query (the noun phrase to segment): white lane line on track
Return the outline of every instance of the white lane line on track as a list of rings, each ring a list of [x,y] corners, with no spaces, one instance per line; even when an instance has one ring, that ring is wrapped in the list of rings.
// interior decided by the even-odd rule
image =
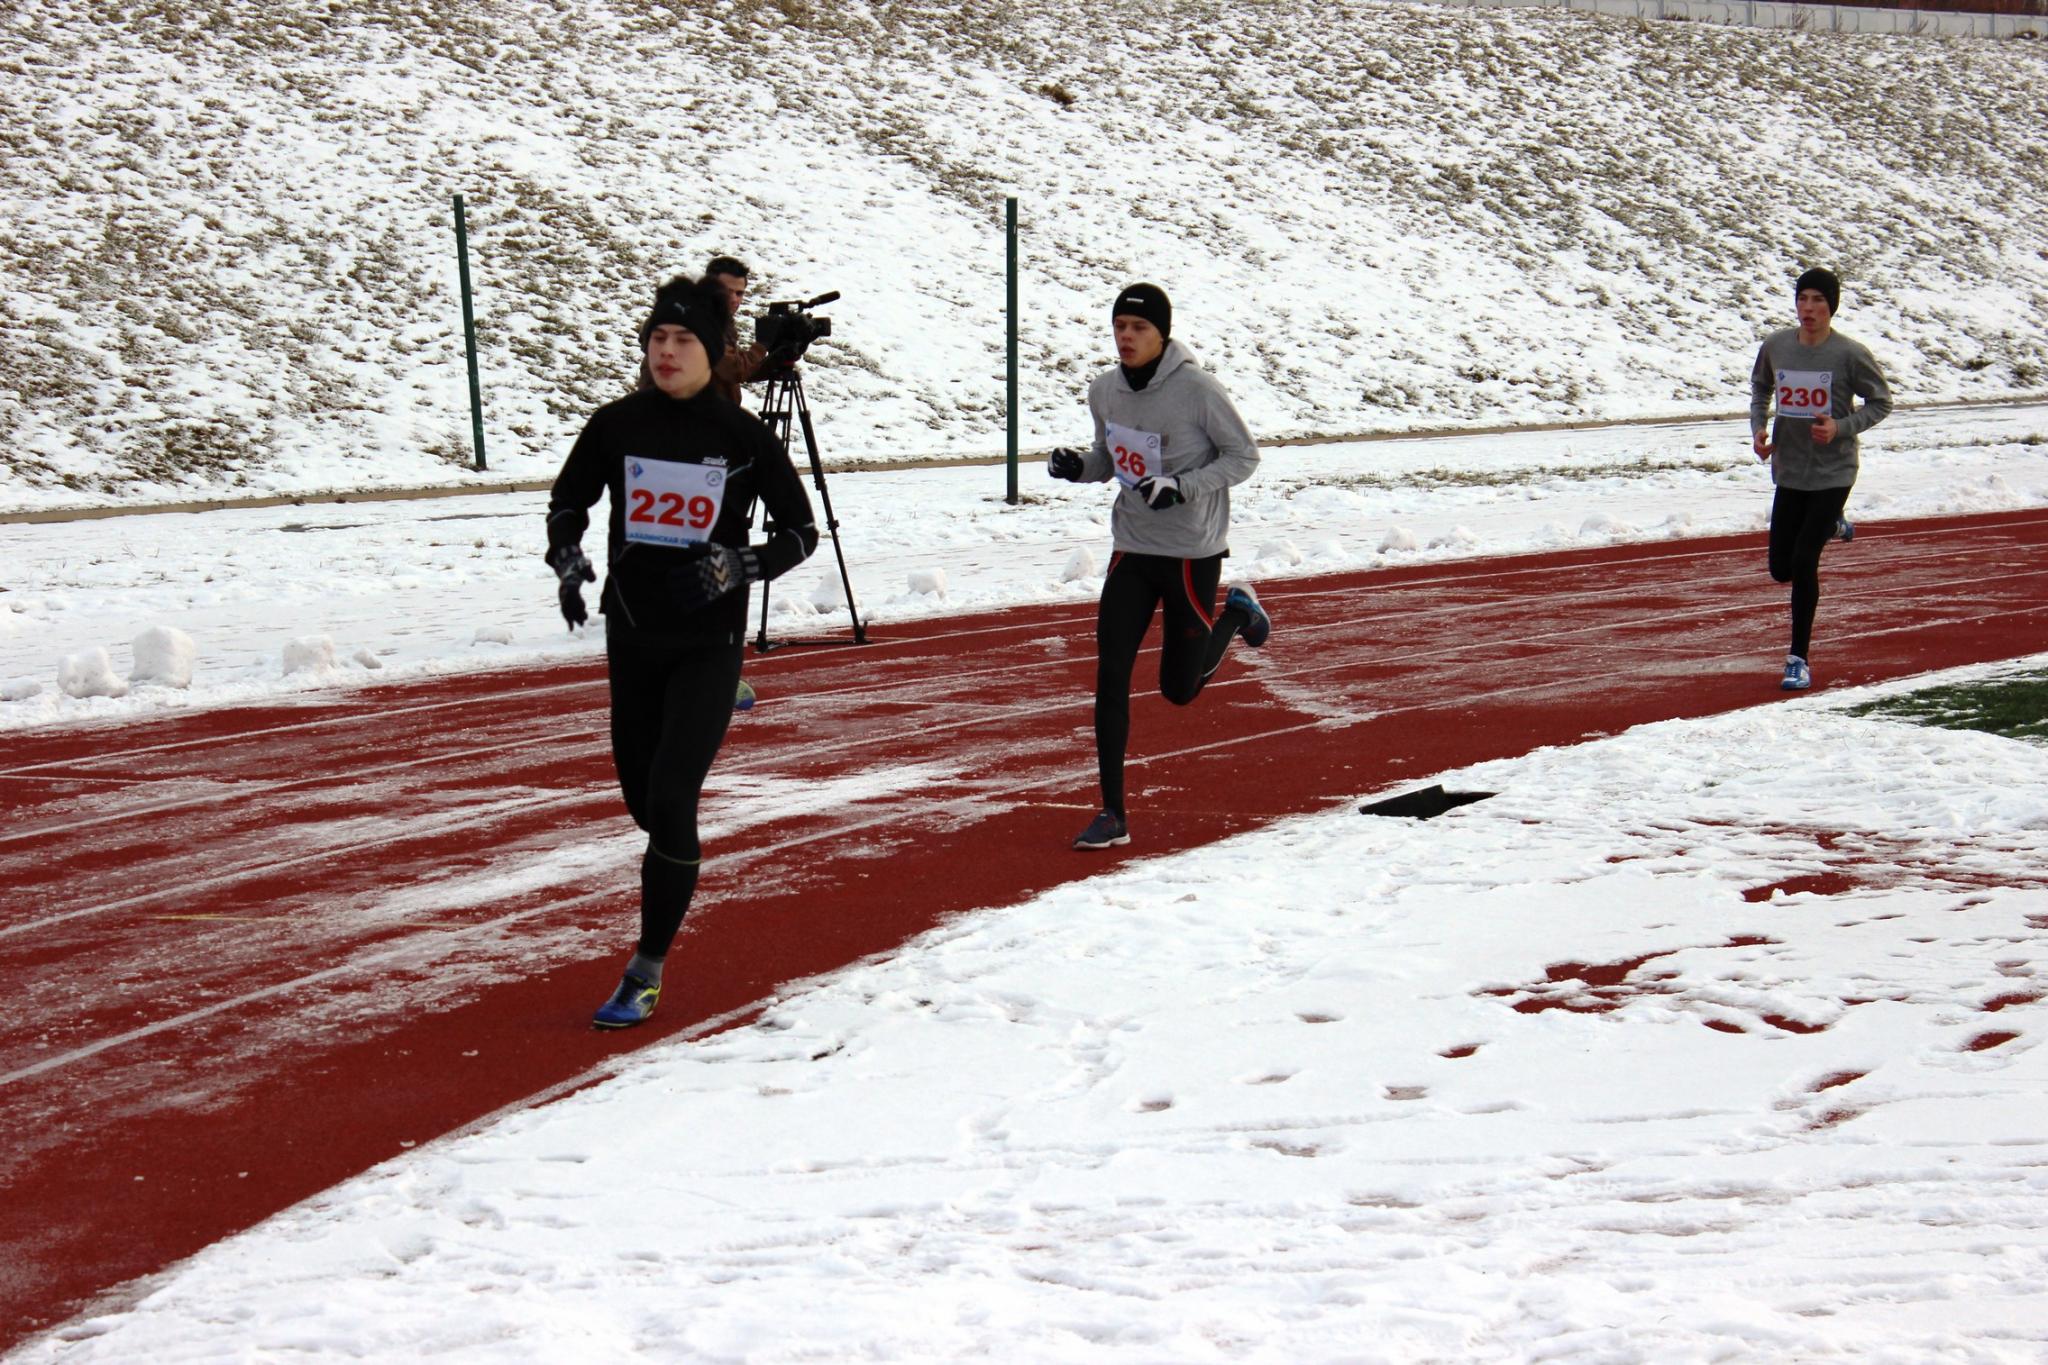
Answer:
[[[422,955],[422,949],[445,949],[458,943],[556,909],[568,909],[618,893],[613,889],[590,892],[565,902],[544,904],[457,929],[413,934],[384,951],[236,996],[109,1037],[1,1075],[0,1089],[88,1059],[110,1049],[181,1028],[229,1011],[242,1010],[260,1002],[415,955]]]
[[[131,909],[172,897],[189,897],[209,889],[371,849],[382,849],[414,839],[436,839],[470,828],[493,824],[509,815],[539,807],[573,802],[585,793],[549,793],[543,796],[506,803],[500,802],[469,816],[440,817],[430,829],[419,829],[388,838],[371,841],[353,841],[267,861],[255,861],[157,891],[144,892],[119,899],[70,909],[13,925],[0,926],[0,940],[48,928],[80,918]],[[609,788],[603,793],[607,806],[617,798]]]
[[[174,923],[198,922],[203,923],[274,924],[286,922],[292,917],[285,915],[154,914],[143,917],[149,920]],[[465,926],[422,921],[388,921],[384,923],[403,928],[447,932],[458,931]]]
[[[360,722],[367,714],[387,718],[482,705],[501,698],[546,696],[553,693],[604,687],[603,677],[580,682],[536,684],[498,692],[465,695],[461,697],[380,709],[372,712],[358,708],[316,720],[265,726],[253,730],[225,733],[64,758],[0,770],[0,776],[12,776],[57,768],[86,765],[195,748],[213,748],[245,739],[260,738],[304,732]],[[339,705],[346,695],[316,694],[330,699],[323,704]]]
[[[97,1041],[0,1076],[0,1088],[91,1058],[108,1050],[331,979],[398,960],[412,954],[437,949],[558,909],[568,909],[619,893],[614,887],[517,911],[458,929],[421,932],[373,956],[276,984]],[[893,808],[862,820],[784,839],[761,849],[741,850],[718,861],[736,872],[756,862],[828,839],[844,839],[875,828],[902,824],[903,811]],[[1231,737],[1127,761],[1127,767],[1142,767],[1328,728],[1335,722],[1319,718],[1252,734]],[[1518,695],[1579,687],[1577,679],[1554,679],[1499,687],[1439,701],[1419,702],[1376,711],[1372,719],[1434,709],[1440,705],[1467,705]],[[1004,787],[1004,795],[1012,796],[1086,780],[1095,773],[1092,758],[1069,765],[1038,781]],[[973,815],[989,807],[985,794],[941,801],[922,808],[924,814]],[[1971,623],[2048,612],[2048,602],[2040,605],[1956,618],[1950,623]],[[1923,629],[1924,623],[1841,634],[1840,639],[1876,638]],[[1746,649],[1705,657],[1704,663],[1751,658],[1753,651]],[[1346,803],[1369,792],[1343,798]]]
[[[1005,715],[1023,715],[1037,709],[1037,702],[1004,706],[985,706],[966,718],[938,724],[924,723],[805,748],[803,758],[820,757],[982,725]],[[1678,611],[1638,615],[1523,636],[1515,642],[1519,647],[1568,643],[1577,638],[1622,627],[1635,628],[1671,621],[1700,619],[1702,609],[1692,608]],[[1934,589],[2048,575],[2048,567],[1989,576],[1979,575],[1933,583],[1880,584],[1858,589],[1839,590],[1830,598],[1837,603],[1911,593],[1922,594]],[[1268,669],[1238,675],[1212,685],[1217,689],[1308,679],[1354,667],[1350,660],[1328,660],[1292,668]],[[325,776],[315,779],[296,779],[146,808],[152,812],[268,794],[339,777]],[[1408,665],[1447,659],[1477,649],[1497,647],[1498,642],[1489,640],[1461,643],[1385,656],[1383,663]],[[936,680],[945,684],[992,673],[1011,674],[1074,666],[1075,658],[1004,664],[948,675]],[[539,743],[560,742],[559,737],[546,736],[445,756],[432,756],[368,770],[374,772],[423,766],[450,758],[505,752]],[[742,758],[721,770],[724,774],[736,776],[786,765],[790,752],[779,749],[770,753]],[[72,825],[0,837],[0,844],[122,819],[137,812],[130,811],[83,819]],[[0,931],[0,937],[116,907],[86,907]],[[1415,611],[1370,613],[1334,624],[1365,627],[1380,619],[1413,622]],[[803,699],[809,705],[871,690],[866,685],[855,688],[807,693]],[[1706,609],[1709,615],[1753,611],[1752,603],[1730,603]],[[1610,595],[1605,591],[1550,598],[1554,601]],[[325,855],[315,853],[292,861],[311,861]],[[1439,609],[1464,613],[1468,606]],[[2032,608],[2009,614],[2028,615],[2039,609]],[[1924,628],[1933,623],[1923,620],[1911,628]],[[257,867],[249,875],[260,875],[264,869]],[[355,845],[334,853],[356,851]],[[1318,725],[1334,724],[1326,717]],[[589,751],[571,751],[578,757]],[[602,732],[583,732],[601,737]],[[1855,635],[1834,638],[1862,638]],[[1864,632],[1871,635],[1891,632]]]
[[[522,739],[345,770],[327,770],[311,776],[264,782],[229,785],[209,793],[130,807],[65,823],[0,834],[0,845],[83,829],[184,808],[222,804],[309,786],[336,786],[390,773],[504,753],[544,744],[561,743],[560,735],[545,734]]]
[[[1651,542],[1644,546],[1645,553],[1548,570],[1532,567],[1501,569],[1447,567],[1441,574],[1374,587],[1373,592],[1387,593],[1528,576],[1532,573],[1601,571],[1691,559],[1727,557],[1729,549],[1703,550],[1665,549],[1671,542]],[[303,732],[359,723],[367,713],[353,709],[345,714],[275,726],[0,769],[0,778],[54,767],[112,762],[141,755],[231,743],[237,740]],[[603,688],[602,677],[581,682],[516,686],[446,700],[406,704],[374,713],[381,719],[450,709],[486,706],[495,701]],[[1083,614],[1032,623],[999,623],[898,640],[879,637],[863,649],[899,649],[984,635],[1044,630],[1063,625],[1093,626],[1093,609]],[[1866,544],[1956,536],[1955,528],[1885,531],[1881,522],[1866,534]],[[1946,548],[1907,557],[1906,562],[1997,553],[2004,547],[1949,544]],[[1362,590],[1355,586],[1294,592],[1275,589],[1275,600],[1300,600],[1333,595],[1354,595]],[[748,668],[759,676],[775,677],[784,658],[772,654],[751,659]],[[1686,581],[1689,587],[1752,577],[1749,571]],[[2000,522],[1992,531],[2043,524],[2048,516]],[[1384,568],[1339,570],[1344,577],[1389,572]],[[1591,593],[1568,595],[1556,600],[1602,595]],[[1563,550],[1530,554],[1585,552]],[[870,684],[876,689],[899,684]]]
[[[66,772],[48,773],[22,771],[15,772],[0,771],[0,780],[25,785],[85,784],[104,787],[130,787],[154,785],[162,782],[163,778],[70,773]]]
[[[1701,559],[1724,560],[1732,553],[1726,548],[1718,550],[1679,550],[1552,568],[1528,567],[1441,575],[1373,586],[1373,593],[1389,594],[1506,579],[1513,580],[1540,574],[1603,572]],[[1887,558],[1887,564],[1915,565],[1937,560],[2005,556],[2010,546],[1969,543],[1926,550],[1901,552]],[[1689,589],[1725,583],[1749,581],[1763,576],[1761,564],[1765,547],[1762,543],[1740,553],[1754,557],[1757,566],[1703,577],[1685,579],[1675,587]],[[1272,593],[1275,601],[1294,601],[1333,596],[1354,596],[1365,589],[1355,585],[1291,592],[1277,585]],[[1944,534],[1930,530],[1916,533],[1901,533],[1888,539],[1903,541]],[[1556,600],[1573,600],[1601,594],[1592,591],[1559,595]],[[2046,517],[2008,525],[2034,525],[2048,522]],[[1872,537],[1872,544],[1884,538]]]

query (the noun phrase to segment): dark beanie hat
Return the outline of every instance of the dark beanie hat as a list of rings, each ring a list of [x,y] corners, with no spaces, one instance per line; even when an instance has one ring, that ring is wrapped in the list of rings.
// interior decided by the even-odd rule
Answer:
[[[1151,323],[1158,331],[1163,339],[1171,336],[1171,305],[1165,292],[1157,286],[1147,283],[1136,283],[1128,286],[1121,291],[1112,309],[1112,319],[1120,315],[1135,315]]]
[[[679,325],[694,333],[702,343],[710,364],[715,368],[723,355],[725,330],[730,316],[723,291],[715,283],[695,281],[678,274],[657,290],[653,307],[639,331],[639,348],[644,352],[653,331],[661,325]]]
[[[1795,296],[1809,289],[1817,290],[1827,301],[1831,314],[1839,312],[1840,292],[1840,281],[1834,273],[1824,268],[1814,267],[1806,270],[1798,278],[1795,288]]]

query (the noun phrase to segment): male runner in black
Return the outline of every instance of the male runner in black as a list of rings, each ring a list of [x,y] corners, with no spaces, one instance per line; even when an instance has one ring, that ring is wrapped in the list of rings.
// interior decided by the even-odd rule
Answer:
[[[592,504],[609,494],[608,574],[602,589],[614,761],[627,810],[649,837],[641,867],[640,938],[618,988],[593,1019],[597,1028],[624,1028],[648,1019],[659,996],[664,962],[692,898],[700,867],[697,812],[701,789],[726,731],[741,670],[749,582],[774,578],[808,557],[818,541],[807,494],[786,453],[764,423],[721,395],[712,383],[730,313],[718,287],[679,276],[661,287],[639,337],[652,384],[601,408],[589,418],[552,487],[548,520],[548,563],[558,572],[560,606],[572,629],[587,620],[580,588],[596,576],[580,545]],[[766,503],[776,534],[760,545],[748,544],[755,500]]]

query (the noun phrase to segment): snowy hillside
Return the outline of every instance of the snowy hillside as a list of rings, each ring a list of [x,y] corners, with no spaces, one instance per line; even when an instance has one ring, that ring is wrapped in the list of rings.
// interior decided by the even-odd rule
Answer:
[[[1178,332],[1228,383],[1262,436],[1735,410],[1757,332],[1789,320],[1789,282],[1802,262],[1831,261],[1848,281],[1842,325],[1886,360],[1903,402],[2048,389],[2048,56],[2030,43],[1786,33],[1342,0],[1166,0],[1113,7],[1035,0],[981,6],[738,0],[681,8],[639,0],[485,0],[455,8],[393,0],[106,7],[17,0],[0,23],[5,100],[0,277],[0,507],[49,506],[330,484],[340,457],[353,486],[459,480],[469,447],[449,197],[468,196],[493,474],[548,473],[585,412],[619,391],[652,282],[728,250],[758,264],[762,299],[844,290],[808,385],[829,457],[997,452],[1002,447],[1003,196],[1022,199],[1026,446],[1080,434],[1083,377],[1106,361],[1106,301],[1128,277],[1156,278],[1175,296]]]

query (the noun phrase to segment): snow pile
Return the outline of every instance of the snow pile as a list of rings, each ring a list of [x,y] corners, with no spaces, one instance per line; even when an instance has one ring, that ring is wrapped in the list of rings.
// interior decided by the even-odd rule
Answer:
[[[848,600],[844,585],[840,577],[828,565],[806,598],[809,608],[818,613],[835,613],[847,610]]]
[[[197,656],[197,646],[189,635],[172,626],[158,625],[144,630],[132,641],[133,667],[130,677],[131,685],[151,684],[178,689],[190,688]]]
[[[128,688],[115,672],[108,651],[101,645],[62,657],[58,671],[59,690],[65,695],[77,699],[102,698],[118,698],[126,695]]]
[[[335,643],[331,637],[323,635],[297,637],[285,642],[282,658],[284,676],[311,674],[323,676],[332,673],[336,667]]]
[[[106,647],[95,645],[62,655],[58,665],[58,691],[64,697],[95,703],[99,701],[128,697],[132,687],[155,687],[182,691],[191,688],[198,647],[186,632],[168,625],[154,625],[137,634],[131,643],[132,665],[127,681],[122,680]],[[0,702],[26,701],[41,696],[41,686],[28,679],[18,679],[0,687]]]

